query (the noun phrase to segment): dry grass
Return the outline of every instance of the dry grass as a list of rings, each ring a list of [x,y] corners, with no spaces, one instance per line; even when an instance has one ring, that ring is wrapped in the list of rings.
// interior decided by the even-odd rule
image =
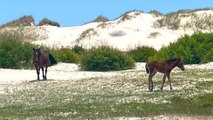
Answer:
[[[0,30],[0,40],[9,39],[19,40],[30,41],[36,40],[45,39],[47,38],[46,29],[41,27],[31,26],[18,26],[16,27],[1,27]]]
[[[82,32],[80,36],[78,36],[80,37],[75,40],[78,41],[78,42],[84,39],[89,39],[93,36],[98,36],[98,34],[96,30],[92,28],[90,28]]]

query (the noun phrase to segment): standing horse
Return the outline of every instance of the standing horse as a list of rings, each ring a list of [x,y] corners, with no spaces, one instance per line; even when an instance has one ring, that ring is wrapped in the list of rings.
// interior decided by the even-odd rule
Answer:
[[[161,91],[163,91],[163,86],[165,82],[166,77],[167,77],[170,85],[170,90],[172,90],[170,75],[171,72],[173,68],[177,67],[181,69],[181,70],[185,70],[183,63],[181,59],[169,59],[171,60],[167,60],[163,62],[161,61],[152,61],[147,63],[145,67],[146,68],[146,72],[149,74],[148,81],[148,85],[150,93],[152,90],[153,92],[153,83],[152,79],[154,75],[158,72],[162,73],[164,74],[163,81],[161,88]]]
[[[33,48],[33,62],[36,69],[37,75],[37,80],[39,80],[40,69],[42,70],[43,78],[45,81],[47,78],[47,70],[48,66],[50,66],[56,64],[57,64],[57,62],[53,56],[49,53],[46,51],[44,51],[39,48],[37,49]],[[45,73],[44,71],[45,68]]]

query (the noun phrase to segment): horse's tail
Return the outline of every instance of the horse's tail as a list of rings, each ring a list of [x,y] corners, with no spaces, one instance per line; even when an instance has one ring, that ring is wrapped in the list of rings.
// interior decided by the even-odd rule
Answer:
[[[149,73],[148,63],[146,63],[145,68],[147,73]]]
[[[55,58],[49,53],[49,59],[51,64],[49,65],[51,66],[57,64],[57,62]]]

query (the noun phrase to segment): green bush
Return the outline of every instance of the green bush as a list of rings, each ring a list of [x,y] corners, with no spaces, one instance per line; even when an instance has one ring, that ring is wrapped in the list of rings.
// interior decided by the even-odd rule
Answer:
[[[17,69],[24,68],[31,68],[33,67],[32,60],[32,51],[33,45],[27,42],[20,41],[18,40],[10,39],[0,40],[0,68],[13,68]]]
[[[96,48],[92,48],[86,52],[85,53],[82,57],[81,64],[81,68],[85,70],[97,71],[101,71],[118,70],[122,70],[129,69],[134,67],[134,60],[126,54],[125,54],[120,51],[116,49],[112,49],[112,48],[105,46],[101,46],[103,47]]]
[[[162,48],[155,56],[149,58],[149,60],[164,60],[172,58],[181,58],[184,62],[186,64],[197,64],[201,63],[208,62],[212,61],[211,54],[213,54],[209,51],[213,48],[213,33],[197,33],[190,36],[186,35],[178,39],[178,41],[174,43],[172,43],[167,47]]]
[[[158,52],[153,48],[147,47],[136,47],[138,48],[128,51],[128,55],[129,55],[137,62],[147,62],[149,57],[154,55]]]
[[[72,51],[72,49],[66,48],[60,48],[62,49],[54,50],[55,49],[50,50],[50,54],[51,52],[55,58],[56,56],[57,61],[61,62],[70,63],[78,63],[79,62],[79,58],[77,54]]]
[[[203,56],[201,61],[203,62],[201,63],[205,63],[208,62],[213,61],[213,48],[210,49],[212,50],[210,50]]]
[[[77,54],[81,54],[86,50],[81,46],[75,45],[72,49],[72,51],[76,53]]]

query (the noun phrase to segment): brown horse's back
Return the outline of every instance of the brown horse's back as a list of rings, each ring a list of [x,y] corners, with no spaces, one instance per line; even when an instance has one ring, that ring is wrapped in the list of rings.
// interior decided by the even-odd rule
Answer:
[[[150,73],[151,71],[151,73],[156,70],[156,71],[160,72],[164,72],[165,70],[165,66],[166,66],[165,62],[153,61],[149,62],[146,64],[146,69],[147,73]]]
[[[44,67],[47,67],[49,64],[49,55],[46,51],[42,51],[44,52],[41,52],[41,56],[43,57],[40,57],[40,65]]]

